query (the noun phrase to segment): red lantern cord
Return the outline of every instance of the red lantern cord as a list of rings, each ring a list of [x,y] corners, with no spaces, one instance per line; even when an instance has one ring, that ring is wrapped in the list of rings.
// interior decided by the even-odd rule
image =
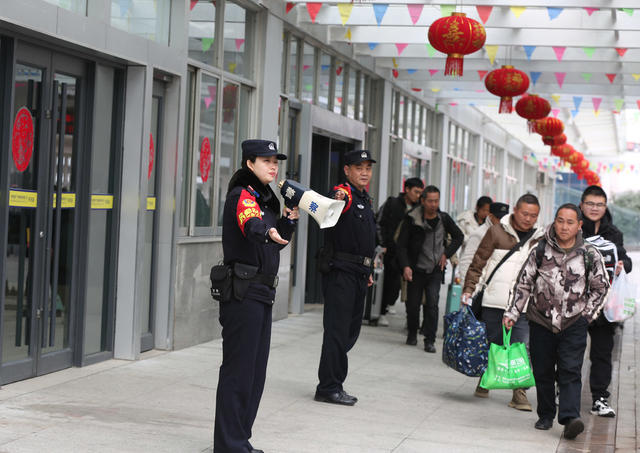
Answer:
[[[490,72],[485,79],[485,85],[488,91],[501,98],[499,113],[511,113],[513,110],[512,100],[514,96],[519,96],[526,92],[529,86],[529,79],[525,72],[516,69],[512,66],[506,65],[501,68]]]
[[[521,97],[516,104],[516,111],[518,115],[528,120],[529,133],[533,133],[535,126],[535,120],[541,119],[545,117],[550,113],[551,109],[550,103],[545,99],[533,94],[528,94]],[[556,143],[558,144],[563,144],[564,143]]]

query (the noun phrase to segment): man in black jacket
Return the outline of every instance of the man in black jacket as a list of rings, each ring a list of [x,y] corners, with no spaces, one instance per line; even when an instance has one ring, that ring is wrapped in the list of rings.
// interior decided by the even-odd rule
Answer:
[[[611,280],[624,269],[628,274],[632,268],[632,262],[623,246],[623,234],[613,225],[611,215],[607,208],[607,195],[601,187],[593,185],[586,188],[582,195],[580,207],[584,215],[584,219],[582,229],[584,238],[598,248],[605,260],[605,264]],[[609,393],[608,388],[611,382],[612,364],[612,353],[616,323],[610,322],[602,314],[587,328],[591,338],[590,353],[591,368],[590,373],[590,387],[593,402],[591,414],[607,417],[615,417],[615,412],[608,404]]]
[[[424,183],[418,178],[413,177],[407,179],[404,184],[404,192],[395,197],[389,197],[381,208],[381,214],[378,223],[381,244],[386,250],[384,256],[384,274],[383,291],[381,307],[381,315],[377,324],[388,327],[389,323],[385,316],[389,306],[394,305],[401,287],[401,280],[402,272],[397,264],[396,235],[399,226],[407,212],[418,204],[420,196],[424,188]]]
[[[407,345],[416,345],[419,320],[419,310],[423,293],[426,293],[426,307],[423,328],[425,352],[436,353],[434,342],[437,332],[439,292],[447,259],[453,255],[463,242],[465,236],[448,214],[439,210],[440,192],[437,187],[431,185],[426,187],[420,198],[421,206],[416,207],[407,214],[402,224],[397,243],[398,253],[398,261],[403,272],[403,278],[409,282],[406,305],[407,315],[408,336],[406,341]],[[451,236],[451,243],[446,246],[447,234]]]

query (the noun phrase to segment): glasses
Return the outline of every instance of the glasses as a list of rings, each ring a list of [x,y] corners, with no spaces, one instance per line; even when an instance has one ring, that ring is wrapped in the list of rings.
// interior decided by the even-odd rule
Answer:
[[[606,207],[606,203],[600,203],[588,202],[583,203],[589,208],[592,209],[596,208],[597,209],[602,209]]]

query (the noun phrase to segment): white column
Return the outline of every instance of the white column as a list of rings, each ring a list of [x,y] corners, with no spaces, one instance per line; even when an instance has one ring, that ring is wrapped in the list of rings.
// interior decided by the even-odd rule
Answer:
[[[441,192],[441,196],[440,209],[443,211],[449,211],[448,206],[450,197],[443,194],[449,194],[448,181],[448,159],[449,137],[449,118],[445,115],[443,115],[442,128],[442,138],[440,152],[440,172],[439,179],[440,183],[439,188]],[[434,181],[438,179],[436,174]]]
[[[392,110],[391,102],[392,96],[392,87],[391,83],[384,80],[383,97],[381,104],[380,121],[381,130],[379,135],[380,153],[378,162],[379,170],[378,199],[378,206],[385,201],[390,194],[389,185],[389,170],[392,165],[390,164],[391,160],[390,138],[389,131],[391,130]],[[393,188],[390,189],[393,193]]]
[[[484,149],[484,139],[483,135],[479,135],[477,140],[476,157],[476,175],[477,173],[476,190],[475,199],[477,200],[480,196],[484,195],[483,190],[483,173]]]

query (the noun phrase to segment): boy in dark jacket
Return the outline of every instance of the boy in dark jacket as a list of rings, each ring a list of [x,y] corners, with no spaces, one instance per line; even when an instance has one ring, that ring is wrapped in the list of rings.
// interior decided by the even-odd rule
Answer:
[[[583,237],[599,249],[604,258],[610,281],[624,269],[628,274],[632,268],[632,262],[623,246],[623,234],[613,225],[611,215],[607,208],[607,195],[601,187],[593,185],[586,188],[582,195],[580,207],[584,217],[582,229]],[[612,353],[616,323],[609,322],[601,313],[597,320],[590,325],[588,331],[591,337],[590,356],[591,363],[590,376],[590,386],[593,402],[591,414],[607,417],[615,417],[615,412],[608,404],[609,393],[608,388],[611,381],[612,365]]]
[[[447,259],[453,255],[463,242],[465,236],[448,214],[439,210],[440,192],[437,187],[431,185],[426,187],[420,198],[421,204],[408,213],[402,224],[397,243],[398,251],[398,262],[403,272],[403,278],[409,282],[406,305],[408,333],[406,344],[416,346],[419,321],[419,310],[423,293],[426,293],[426,306],[423,332],[424,336],[424,348],[426,352],[436,353],[434,344],[437,330],[439,292]],[[446,246],[447,234],[451,236],[451,243]]]
[[[417,205],[421,194],[424,188],[424,183],[417,177],[406,179],[404,186],[404,192],[395,197],[389,197],[381,208],[381,214],[378,223],[381,245],[386,249],[384,255],[384,277],[381,314],[377,325],[386,326],[390,325],[385,315],[388,307],[394,305],[401,287],[401,280],[402,272],[398,266],[397,260],[396,233],[400,224],[408,211]]]

